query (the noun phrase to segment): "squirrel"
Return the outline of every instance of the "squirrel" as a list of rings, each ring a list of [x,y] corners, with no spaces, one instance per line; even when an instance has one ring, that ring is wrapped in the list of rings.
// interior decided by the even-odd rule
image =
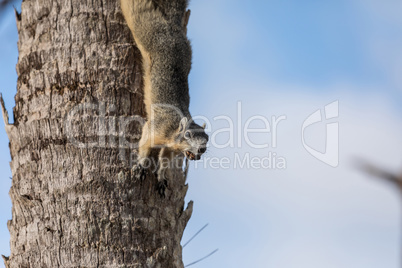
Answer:
[[[133,35],[136,44],[141,53],[142,59],[144,79],[144,100],[147,116],[147,120],[142,129],[142,135],[139,143],[137,173],[141,179],[145,179],[145,166],[153,148],[160,148],[158,159],[159,166],[157,172],[159,194],[163,197],[167,186],[166,171],[176,156],[182,154],[190,160],[199,160],[202,154],[205,153],[208,140],[208,136],[205,132],[205,125],[201,126],[193,122],[189,109],[189,90],[188,77],[191,67],[192,52],[190,42],[187,37],[187,26],[191,10],[187,10],[188,0],[120,0],[124,17]]]

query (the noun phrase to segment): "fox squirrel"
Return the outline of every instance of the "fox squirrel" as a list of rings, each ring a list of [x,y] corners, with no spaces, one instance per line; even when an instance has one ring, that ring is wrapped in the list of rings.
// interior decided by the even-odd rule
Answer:
[[[142,180],[145,176],[145,164],[153,148],[161,148],[158,157],[159,166],[157,172],[159,193],[163,196],[167,184],[166,171],[169,166],[166,162],[170,162],[178,155],[182,153],[190,160],[199,160],[201,156],[206,150],[206,145],[208,141],[208,136],[204,130],[205,126],[202,127],[193,122],[189,109],[189,92],[188,77],[191,67],[191,61],[192,53],[190,43],[187,37],[187,26],[191,10],[187,10],[188,0],[121,0],[122,11],[136,43],[141,53],[143,61],[144,83],[144,100],[148,119],[142,130],[142,135],[139,145],[139,162],[136,168],[141,169],[138,173]]]

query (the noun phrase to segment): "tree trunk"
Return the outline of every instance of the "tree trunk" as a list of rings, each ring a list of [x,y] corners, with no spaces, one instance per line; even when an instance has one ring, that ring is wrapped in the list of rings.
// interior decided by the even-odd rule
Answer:
[[[12,181],[10,196],[13,204],[12,218],[7,225],[11,234],[11,257],[4,257],[7,267],[162,267],[183,267],[180,241],[185,227],[192,213],[192,202],[184,211],[184,197],[187,190],[185,176],[180,167],[172,170],[165,198],[161,198],[155,189],[157,181],[151,171],[143,181],[133,179],[132,159],[136,159],[136,143],[140,138],[141,126],[138,116],[145,117],[142,96],[141,59],[121,12],[119,2],[115,0],[26,0],[22,2],[21,15],[16,15],[19,34],[18,87],[15,99],[14,124],[5,126],[10,142]]]

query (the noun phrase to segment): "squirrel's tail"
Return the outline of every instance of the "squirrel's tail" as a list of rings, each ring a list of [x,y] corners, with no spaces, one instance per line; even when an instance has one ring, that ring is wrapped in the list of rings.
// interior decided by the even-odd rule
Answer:
[[[167,46],[175,43],[179,40],[187,39],[186,34],[187,30],[186,30],[190,12],[187,10],[188,0],[121,0],[121,5],[123,14],[134,37],[136,43],[144,58],[149,54],[153,55],[165,52]]]

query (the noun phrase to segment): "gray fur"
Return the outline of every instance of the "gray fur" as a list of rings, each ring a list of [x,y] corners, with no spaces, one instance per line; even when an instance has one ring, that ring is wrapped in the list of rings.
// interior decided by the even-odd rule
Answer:
[[[191,67],[192,52],[190,43],[186,35],[189,12],[187,10],[188,0],[121,0],[121,4],[124,15],[143,57],[144,79],[145,84],[144,97],[147,110],[148,120],[143,129],[142,141],[144,145],[139,150],[140,161],[148,157],[152,146],[162,146],[160,158],[168,155],[167,150],[171,151],[174,156],[180,152],[185,154],[191,152],[190,157],[197,160],[204,151],[199,148],[205,148],[208,138],[203,128],[193,122],[189,110],[189,104],[190,100],[189,93],[188,77]],[[146,144],[146,137],[155,137],[166,144]],[[183,117],[187,118],[186,128],[180,130],[180,123]],[[191,132],[190,138],[183,137],[186,130]],[[164,170],[159,170],[158,175],[164,176]]]

